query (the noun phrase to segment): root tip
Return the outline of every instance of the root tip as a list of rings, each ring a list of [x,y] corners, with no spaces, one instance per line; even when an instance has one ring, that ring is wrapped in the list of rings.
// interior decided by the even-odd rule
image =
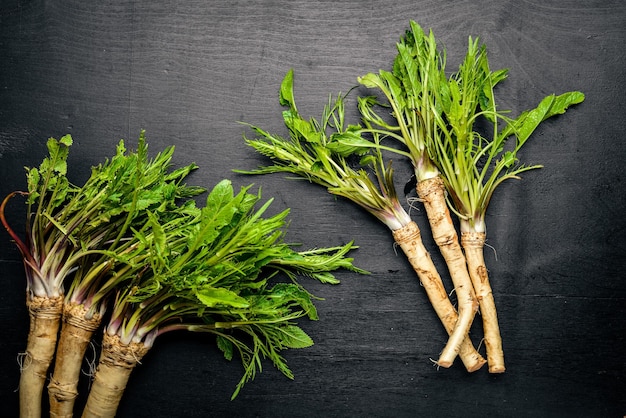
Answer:
[[[504,373],[506,369],[505,368],[504,366],[494,366],[489,368],[489,373],[494,374],[500,374]]]
[[[471,373],[475,372],[479,370],[487,363],[486,360],[481,360],[483,361],[479,361],[475,364],[471,366],[466,368],[467,371]]]
[[[446,361],[437,361],[436,364],[438,367],[449,368],[452,366],[452,362]]]

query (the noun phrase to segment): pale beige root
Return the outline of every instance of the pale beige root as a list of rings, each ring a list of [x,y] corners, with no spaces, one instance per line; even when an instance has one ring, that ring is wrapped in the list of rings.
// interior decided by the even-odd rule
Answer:
[[[82,304],[66,303],[63,309],[63,321],[57,349],[53,375],[48,386],[48,391],[50,403],[50,418],[69,418],[73,416],[75,400],[78,394],[77,390],[83,358],[95,330],[100,326],[101,316],[97,313],[91,319],[86,319],[87,310]]]
[[[457,345],[442,353],[437,364],[443,367],[451,367],[458,350],[460,343],[468,334],[478,308],[478,304],[466,264],[465,257],[459,243],[458,236],[450,215],[445,198],[445,189],[443,180],[439,176],[418,182],[417,192],[424,205],[434,239],[447,265],[456,292],[458,303],[458,319],[451,337]]]
[[[102,352],[82,417],[87,418],[95,418],[114,417],[131,373],[134,368],[148,351],[150,347],[146,347],[143,343],[122,344],[118,336],[111,336],[105,333],[102,344]]]
[[[451,336],[457,322],[458,316],[456,310],[450,301],[442,281],[421,239],[421,233],[416,223],[412,221],[403,227],[393,232],[394,239],[404,252],[413,268],[417,274],[435,311],[450,336]],[[459,356],[469,372],[475,371],[481,368],[486,362],[482,356],[475,349],[467,333],[460,343]],[[458,343],[449,340],[447,345],[455,345]]]
[[[488,273],[485,263],[483,253],[485,238],[485,233],[481,232],[463,232],[461,235],[461,242],[464,249],[469,271],[479,303],[483,325],[489,373],[503,373],[505,369],[504,355],[495,302],[489,280]]]
[[[41,402],[48,370],[54,355],[61,316],[64,297],[60,296],[51,298],[45,297],[33,297],[27,296],[26,304],[29,312],[30,320],[30,327],[27,342],[27,347],[21,362],[21,374],[19,386],[20,418],[41,418],[42,414]]]

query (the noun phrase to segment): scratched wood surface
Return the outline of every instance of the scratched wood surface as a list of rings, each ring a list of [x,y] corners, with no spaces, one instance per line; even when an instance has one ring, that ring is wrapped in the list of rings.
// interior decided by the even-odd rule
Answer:
[[[132,143],[145,128],[152,151],[175,143],[175,163],[197,162],[202,168],[191,178],[195,184],[210,186],[227,176],[237,185],[257,184],[266,198],[274,197],[273,211],[292,208],[288,239],[308,247],[336,245],[354,239],[361,248],[354,253],[357,265],[373,272],[368,276],[340,273],[341,285],[330,287],[307,281],[305,286],[325,300],[317,302],[321,321],[301,324],[317,342],[312,348],[285,352],[296,379],[288,380],[268,364],[234,401],[228,400],[241,373],[238,362],[226,363],[208,337],[183,334],[163,336],[133,374],[119,410],[119,417],[480,417],[621,417],[626,415],[626,304],[625,185],[626,130],[625,81],[626,4],[620,0],[391,1],[141,1],[66,2],[5,0],[0,7],[0,196],[25,187],[23,167],[37,165],[45,154],[45,139],[71,133],[75,140],[70,159],[70,175],[79,183],[90,167],[111,154],[120,137]],[[488,218],[489,244],[495,249],[486,253],[499,310],[508,370],[504,375],[490,376],[485,369],[468,375],[459,363],[444,371],[431,365],[446,338],[406,260],[395,251],[387,229],[347,202],[334,199],[318,187],[279,176],[248,177],[231,173],[232,168],[250,169],[265,162],[241,141],[246,129],[239,121],[258,124],[271,131],[284,133],[277,96],[280,79],[289,68],[295,69],[298,106],[303,115],[318,116],[329,94],[351,89],[359,75],[390,66],[395,43],[411,19],[432,30],[448,50],[449,67],[457,66],[470,34],[486,42],[493,68],[510,67],[510,77],[498,90],[502,106],[517,111],[533,106],[547,94],[583,90],[587,101],[561,117],[543,124],[523,152],[524,160],[546,167],[500,188],[491,205]],[[1,416],[17,416],[18,353],[24,349],[28,323],[24,300],[24,276],[17,251],[3,231],[0,235],[0,371]],[[7,215],[17,223],[24,219],[23,206],[17,201],[10,204]],[[411,176],[407,161],[396,161],[399,187]],[[423,212],[418,205],[410,213],[424,226]],[[83,377],[79,405],[84,401],[89,379]],[[426,241],[442,272],[441,259]],[[481,329],[477,326],[472,335],[478,344]]]

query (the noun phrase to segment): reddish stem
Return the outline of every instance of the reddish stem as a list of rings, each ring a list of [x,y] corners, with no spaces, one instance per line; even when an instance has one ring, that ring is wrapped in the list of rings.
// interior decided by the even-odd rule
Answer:
[[[17,194],[24,195],[28,195],[28,192],[14,191],[6,196],[0,205],[0,220],[7,231],[12,238],[15,242],[23,257],[33,262],[32,256],[27,245],[23,242],[10,226],[5,216],[5,207],[9,200]]]

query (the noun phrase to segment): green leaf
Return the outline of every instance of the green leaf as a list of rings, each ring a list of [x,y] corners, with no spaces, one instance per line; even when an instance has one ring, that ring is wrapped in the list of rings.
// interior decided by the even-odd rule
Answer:
[[[65,136],[59,142],[54,138],[49,138],[47,145],[50,156],[43,161],[40,168],[42,172],[50,170],[62,175],[66,175],[67,171],[67,158],[69,151],[67,143],[72,144],[71,137]]]
[[[67,147],[71,146],[73,144],[73,140],[70,134],[65,134],[59,141],[59,143],[64,145]]]
[[[198,233],[189,237],[190,242],[193,242],[192,246],[196,246],[202,243],[209,244],[219,236],[221,229],[229,224],[238,211],[238,205],[243,198],[243,192],[239,194],[235,199],[232,185],[230,180],[222,180],[214,187],[208,196],[205,207],[201,209],[201,224]]]
[[[569,106],[580,103],[585,99],[583,92],[573,91],[556,96],[550,95],[544,98],[535,109],[523,112],[517,119],[512,121],[503,131],[500,136],[506,137],[512,134],[516,135],[520,143],[524,143],[536,129],[540,123],[553,116],[563,114]]]
[[[407,99],[408,93],[403,86],[401,80],[396,77],[393,73],[381,70],[380,73],[381,78],[385,83],[385,87],[381,90],[385,91],[386,89],[389,95],[390,94],[392,100],[401,111],[408,108]],[[396,115],[395,115],[397,119],[401,115]],[[410,110],[414,111],[414,109],[409,109]]]
[[[153,236],[152,245],[153,257],[160,261],[160,265],[164,266],[167,264],[165,260],[168,255],[167,237],[164,229],[162,225],[160,225],[156,217],[152,212],[148,212],[148,222],[150,226]]]
[[[207,198],[206,205],[208,211],[215,213],[219,212],[223,208],[232,201],[234,196],[234,192],[230,180],[224,179],[215,186],[210,193]]]
[[[223,288],[204,287],[196,291],[196,296],[206,307],[229,306],[236,308],[245,308],[250,305],[246,299],[227,289]]]
[[[293,132],[299,134],[300,137],[308,142],[315,143],[321,143],[321,134],[314,129],[311,122],[302,119],[297,117],[291,117],[286,120],[289,129]]]
[[[233,357],[234,351],[233,343],[227,339],[223,337],[218,335],[217,338],[217,344],[218,348],[222,351],[225,358],[227,360],[231,361]]]
[[[27,182],[29,194],[29,200],[34,202],[39,195],[39,191],[38,189],[40,178],[39,170],[36,168],[27,169]]]
[[[332,273],[328,272],[310,272],[312,273],[307,273],[313,278],[314,278],[322,283],[331,284],[338,284],[341,282]]]
[[[514,152],[508,151],[503,154],[502,159],[502,163],[505,167],[509,168],[513,166],[517,161],[517,159]]]
[[[278,283],[272,287],[268,294],[264,295],[266,299],[271,302],[273,306],[286,306],[295,303],[309,315],[309,318],[314,320],[318,319],[316,309],[311,299],[311,294],[300,286],[294,283]]]
[[[377,157],[373,155],[369,154],[366,154],[360,159],[359,164],[363,166],[368,166],[376,164],[377,160]]]
[[[38,199],[42,198],[41,205],[38,211],[48,210],[52,211],[66,202],[68,193],[71,188],[66,177],[67,169],[67,158],[69,154],[69,147],[72,143],[71,136],[67,135],[57,141],[55,138],[49,138],[47,142],[47,146],[49,154],[41,163],[38,169],[32,168],[27,168],[27,180],[29,191],[29,195],[27,202],[30,206]],[[43,215],[40,211],[38,215]]]
[[[363,76],[359,77],[358,78],[358,82],[368,88],[373,88],[380,87],[381,85],[380,81],[380,77],[376,74],[373,73],[369,73]]]
[[[281,84],[279,94],[279,101],[282,106],[287,106],[295,110],[296,109],[293,91],[293,81],[294,73],[292,68],[286,74]]]
[[[363,138],[360,134],[350,131],[338,133],[333,134],[326,146],[330,151],[343,157],[348,157],[352,155],[362,155],[368,152],[370,148],[375,147],[375,144]]]
[[[568,107],[577,104],[582,103],[585,99],[585,94],[579,91],[573,91],[566,93],[562,94],[556,97],[553,105],[551,111],[551,115],[564,113]]]
[[[312,346],[314,343],[310,336],[305,333],[301,328],[295,325],[287,325],[279,327],[279,329],[282,334],[282,339],[281,343],[286,347],[291,348],[304,348]]]

